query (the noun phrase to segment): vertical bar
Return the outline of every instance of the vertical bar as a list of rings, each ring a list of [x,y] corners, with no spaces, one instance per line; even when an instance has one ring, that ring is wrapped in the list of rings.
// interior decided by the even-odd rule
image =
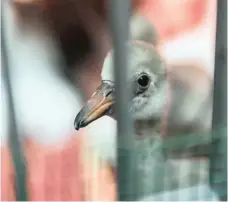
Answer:
[[[217,193],[221,200],[227,200],[227,15],[227,0],[217,0],[217,16],[216,37],[215,60],[214,80],[213,111],[212,127],[213,131],[218,131],[218,133],[224,133],[222,134],[218,134],[220,138],[217,140],[212,142],[212,148],[210,162],[210,183],[215,192]],[[219,183],[217,179],[222,173],[224,181]]]
[[[15,182],[16,200],[19,201],[26,201],[27,199],[26,186],[26,169],[25,162],[23,154],[23,150],[22,150],[18,132],[17,129],[13,99],[11,82],[10,80],[9,59],[7,56],[7,49],[5,41],[7,38],[5,37],[4,26],[6,25],[4,22],[4,11],[8,9],[3,9],[4,4],[2,2],[1,17],[1,48],[2,66],[3,78],[5,82],[5,85],[8,98],[9,114],[9,138],[12,157],[14,167],[15,177]],[[11,4],[9,2],[4,2]]]
[[[118,125],[118,138],[117,142],[118,144],[117,158],[118,166],[117,171],[118,193],[118,200],[121,201],[135,200],[134,193],[134,187],[136,183],[132,181],[135,177],[132,172],[134,168],[133,163],[134,131],[133,133],[132,121],[126,103],[129,103],[130,97],[130,92],[126,89],[127,83],[126,71],[128,63],[127,57],[128,58],[126,42],[127,42],[129,34],[129,21],[131,14],[131,0],[110,0],[109,9],[110,27],[112,34],[114,54],[114,70],[116,85],[116,94],[117,98],[116,103],[116,109]]]

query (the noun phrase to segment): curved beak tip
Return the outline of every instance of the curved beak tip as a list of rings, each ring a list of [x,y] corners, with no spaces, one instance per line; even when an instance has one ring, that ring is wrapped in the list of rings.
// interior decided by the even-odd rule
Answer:
[[[74,121],[74,128],[77,130],[81,129],[80,128],[80,123],[77,118],[78,117],[77,115]]]
[[[84,121],[84,114],[82,109],[77,115],[74,121],[74,127],[77,131],[78,130],[83,127],[86,126],[86,125]]]
[[[77,131],[78,130],[81,128],[81,124],[83,119],[83,115],[82,110],[81,111],[80,110],[75,118],[74,123],[74,127]]]
[[[80,128],[79,124],[77,124],[79,123],[75,121],[74,124],[74,128],[77,130],[81,129]]]

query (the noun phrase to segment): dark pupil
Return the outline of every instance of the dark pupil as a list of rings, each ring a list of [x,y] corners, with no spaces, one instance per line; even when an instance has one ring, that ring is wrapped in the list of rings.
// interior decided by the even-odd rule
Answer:
[[[149,83],[149,79],[148,76],[144,75],[143,75],[139,77],[138,80],[138,84],[143,87],[147,87]]]

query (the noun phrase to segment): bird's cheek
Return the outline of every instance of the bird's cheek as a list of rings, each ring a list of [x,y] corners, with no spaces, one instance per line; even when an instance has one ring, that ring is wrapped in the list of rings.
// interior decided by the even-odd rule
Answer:
[[[132,107],[131,108],[132,112],[134,112],[134,113],[141,110],[144,106],[146,103],[146,98],[142,97],[136,97],[138,98],[134,98],[132,103]]]

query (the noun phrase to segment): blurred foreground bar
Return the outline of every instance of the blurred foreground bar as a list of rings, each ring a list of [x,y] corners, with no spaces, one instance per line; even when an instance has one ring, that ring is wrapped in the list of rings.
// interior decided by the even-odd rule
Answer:
[[[218,195],[220,198],[220,200],[227,201],[227,0],[217,0],[217,17],[216,40],[215,59],[214,82],[214,87],[213,114],[212,127],[213,131],[218,131],[218,133],[225,133],[223,134],[219,134],[221,138],[216,140],[217,141],[212,141],[212,147],[210,163],[210,183],[213,189]],[[222,175],[223,180],[217,180]]]
[[[117,150],[118,156],[117,181],[118,183],[118,201],[122,201],[135,200],[137,196],[135,196],[136,191],[135,188],[138,182],[134,182],[135,178],[135,171],[134,173],[135,166],[133,165],[134,161],[134,154],[133,150],[134,146],[132,121],[126,103],[129,103],[130,97],[130,91],[126,88],[127,84],[126,80],[126,71],[128,63],[127,56],[127,52],[126,43],[128,39],[129,35],[129,21],[131,14],[131,0],[110,0],[109,9],[109,13],[110,27],[112,34],[114,54],[114,70],[116,85],[116,92],[117,96],[116,109],[118,124],[118,152]]]
[[[22,141],[17,129],[16,112],[15,114],[14,102],[13,98],[11,81],[10,74],[10,68],[14,67],[10,67],[11,61],[10,63],[10,58],[8,55],[7,42],[9,33],[6,30],[6,26],[11,26],[7,22],[11,21],[6,17],[9,17],[11,2],[3,1],[1,9],[1,52],[2,60],[1,58],[2,65],[3,81],[6,88],[8,104],[9,108],[8,110],[9,114],[8,126],[9,136],[8,134],[9,139],[9,143],[11,151],[13,163],[15,174],[15,183],[16,201],[27,201],[26,180],[26,172],[25,157],[23,151],[22,145]]]

